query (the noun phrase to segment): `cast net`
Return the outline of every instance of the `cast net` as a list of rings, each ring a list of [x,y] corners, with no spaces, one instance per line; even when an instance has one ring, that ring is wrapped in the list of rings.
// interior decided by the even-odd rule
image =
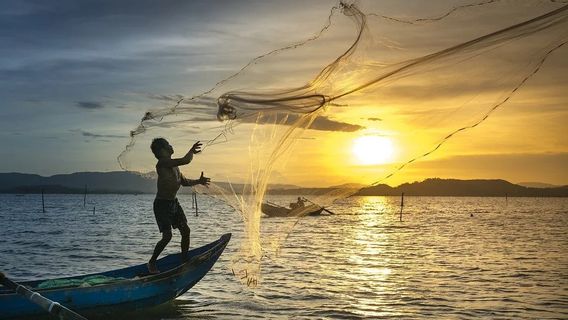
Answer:
[[[500,123],[487,123],[500,108],[519,108],[537,101],[566,82],[559,75],[535,80],[549,59],[566,54],[565,44],[568,40],[568,5],[560,1],[460,1],[410,1],[401,6],[398,1],[342,2],[332,8],[328,18],[314,35],[296,43],[289,44],[259,56],[203,93],[160,97],[164,104],[146,113],[138,127],[131,132],[132,141],[118,158],[122,167],[129,170],[151,171],[155,162],[149,148],[151,138],[164,136],[175,146],[189,146],[198,140],[205,143],[204,152],[194,160],[194,166],[212,175],[214,184],[208,189],[196,188],[200,192],[224,199],[242,215],[245,233],[239,252],[233,259],[233,271],[248,286],[259,284],[262,262],[275,255],[297,222],[313,208],[294,211],[295,218],[268,224],[263,222],[261,207],[270,200],[271,193],[293,194],[294,186],[311,187],[301,191],[303,196],[320,205],[327,205],[338,199],[355,193],[360,187],[349,183],[360,182],[369,185],[387,182],[415,180],[437,174],[426,170],[414,171],[415,162],[462,152],[453,138],[486,128],[485,137],[498,133],[498,127],[511,125],[504,116]]]

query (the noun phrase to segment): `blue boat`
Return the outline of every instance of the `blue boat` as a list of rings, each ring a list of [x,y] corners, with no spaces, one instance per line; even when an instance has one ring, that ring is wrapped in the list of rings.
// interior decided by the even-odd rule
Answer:
[[[163,272],[155,275],[149,275],[146,264],[100,273],[49,280],[18,282],[47,298],[60,303],[70,309],[83,315],[115,314],[121,312],[136,310],[165,303],[176,298],[186,292],[202,279],[213,266],[228,244],[232,234],[225,234],[215,241],[204,246],[190,250],[188,254],[188,260],[182,264],[180,254],[174,254],[163,257],[157,261],[158,268]],[[45,315],[45,311],[27,299],[0,285],[0,320],[24,317],[35,317]],[[83,279],[96,277],[113,280],[107,283],[84,286],[72,286],[48,288],[41,289],[42,284],[53,282],[70,283]]]

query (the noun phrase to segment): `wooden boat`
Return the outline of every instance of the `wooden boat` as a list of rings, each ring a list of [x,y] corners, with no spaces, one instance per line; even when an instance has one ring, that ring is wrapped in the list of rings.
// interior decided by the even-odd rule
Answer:
[[[298,208],[292,209],[267,203],[263,203],[261,206],[261,211],[269,217],[280,217],[309,216],[313,216],[320,215],[324,208],[316,205],[310,205]]]
[[[58,287],[49,289],[37,289],[45,280],[19,282],[47,298],[60,303],[70,309],[84,315],[101,315],[134,310],[161,304],[174,299],[184,293],[200,281],[213,266],[224,250],[231,238],[231,234],[225,234],[215,241],[204,246],[190,250],[188,254],[189,260],[182,264],[180,254],[173,254],[162,258],[157,261],[158,268],[163,272],[155,275],[149,275],[145,264],[94,274],[63,278],[54,280],[76,280],[94,276],[99,276],[117,279],[109,283],[91,286]],[[46,315],[45,311],[25,298],[0,285],[0,319],[9,319],[21,317],[36,317]]]

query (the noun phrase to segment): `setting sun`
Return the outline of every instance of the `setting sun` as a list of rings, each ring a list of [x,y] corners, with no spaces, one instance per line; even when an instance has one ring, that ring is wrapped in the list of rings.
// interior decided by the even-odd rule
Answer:
[[[352,152],[356,158],[358,163],[362,165],[371,165],[388,163],[392,159],[393,153],[393,146],[392,142],[389,138],[371,135],[369,136],[363,136],[359,137],[354,140]]]

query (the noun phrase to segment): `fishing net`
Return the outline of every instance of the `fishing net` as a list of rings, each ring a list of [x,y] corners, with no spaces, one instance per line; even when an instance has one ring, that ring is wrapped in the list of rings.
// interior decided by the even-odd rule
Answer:
[[[112,277],[101,275],[95,275],[82,278],[63,279],[59,279],[47,280],[42,282],[37,285],[37,289],[51,289],[67,287],[88,287],[93,286],[110,284],[116,282],[126,280],[126,278],[118,277]]]
[[[122,167],[129,170],[150,171],[155,162],[148,147],[152,138],[163,135],[177,148],[192,145],[197,139],[205,143],[203,154],[197,156],[191,166],[210,174],[215,182],[209,189],[195,188],[200,192],[224,199],[240,213],[244,222],[245,236],[238,255],[233,258],[233,272],[248,285],[258,285],[262,262],[274,256],[301,216],[310,212],[298,210],[294,218],[268,223],[262,218],[261,207],[274,193],[295,194],[294,186],[311,187],[302,191],[302,195],[321,206],[354,193],[362,186],[350,184],[358,181],[368,185],[422,178],[421,173],[413,170],[414,163],[444,155],[461,153],[459,144],[452,144],[453,138],[485,129],[488,136],[507,123],[491,123],[490,117],[502,107],[510,109],[535,102],[563,83],[560,76],[534,80],[554,55],[566,55],[565,44],[568,40],[568,5],[560,1],[463,1],[408,1],[402,5],[397,1],[363,2],[341,2],[332,8],[328,18],[313,36],[260,55],[207,91],[194,95],[158,96],[162,104],[144,114],[139,126],[131,132],[132,141],[118,158]]]

